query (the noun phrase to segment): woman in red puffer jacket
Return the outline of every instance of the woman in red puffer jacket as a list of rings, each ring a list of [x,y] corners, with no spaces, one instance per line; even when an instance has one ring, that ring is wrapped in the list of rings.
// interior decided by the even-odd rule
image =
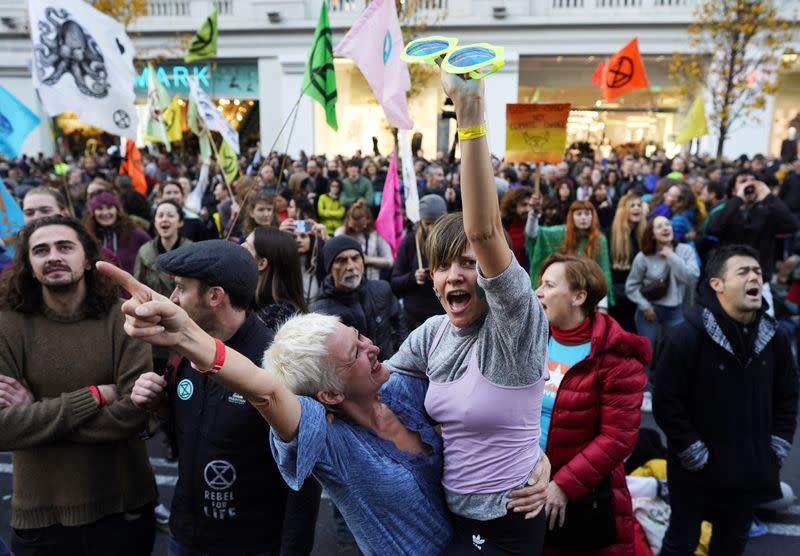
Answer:
[[[543,404],[541,443],[552,465],[551,481],[547,491],[548,536],[545,543],[545,555],[571,555],[634,556],[634,518],[624,470],[624,461],[633,450],[639,431],[642,396],[646,381],[644,369],[652,356],[647,339],[624,331],[614,319],[593,309],[607,293],[606,279],[600,267],[590,258],[554,254],[542,264],[537,295],[547,313],[551,332],[548,348],[548,369],[551,377],[546,384]],[[605,530],[613,541],[608,544],[578,535],[556,542],[558,528],[564,526],[568,501],[576,502],[600,486],[610,476],[615,535]],[[568,546],[573,538],[577,540],[575,548]]]

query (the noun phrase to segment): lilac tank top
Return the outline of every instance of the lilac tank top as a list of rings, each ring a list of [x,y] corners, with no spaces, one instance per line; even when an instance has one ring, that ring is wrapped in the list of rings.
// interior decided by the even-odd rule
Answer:
[[[545,375],[532,385],[515,387],[497,385],[485,378],[479,369],[476,350],[477,344],[471,350],[468,367],[465,373],[455,381],[444,383],[430,381],[425,399],[425,408],[430,416],[441,425],[444,447],[444,471],[442,483],[447,490],[459,494],[483,494],[503,492],[518,487],[526,481],[539,459],[540,419]],[[432,343],[428,357],[435,351],[449,323],[445,318]]]

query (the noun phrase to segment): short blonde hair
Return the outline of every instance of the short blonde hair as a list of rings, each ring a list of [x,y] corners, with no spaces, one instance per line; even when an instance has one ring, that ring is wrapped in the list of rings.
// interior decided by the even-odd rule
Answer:
[[[273,373],[279,381],[296,394],[314,397],[321,390],[343,392],[344,386],[336,372],[335,362],[328,352],[326,342],[340,321],[339,317],[313,313],[295,316],[289,319],[279,328],[270,347],[265,351],[262,364],[264,369]]]

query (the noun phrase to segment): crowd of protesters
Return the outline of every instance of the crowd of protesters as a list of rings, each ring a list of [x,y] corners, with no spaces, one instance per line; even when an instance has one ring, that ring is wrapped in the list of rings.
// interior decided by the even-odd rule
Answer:
[[[389,159],[379,153],[335,156],[249,152],[240,158],[241,174],[229,187],[215,164],[164,152],[144,153],[147,195],[136,191],[114,148],[75,157],[0,158],[0,178],[22,208],[27,227],[0,251],[3,279],[0,289],[0,450],[14,451],[13,550],[23,556],[44,547],[104,544],[116,534],[129,554],[147,554],[157,496],[141,437],[160,424],[178,461],[179,477],[169,517],[171,554],[310,554],[322,484],[335,504],[336,535],[341,553],[390,554],[548,553],[639,554],[625,464],[637,445],[641,411],[652,411],[664,434],[672,517],[661,547],[662,555],[692,554],[704,518],[714,523],[710,555],[742,554],[756,505],[780,497],[778,473],[793,441],[798,395],[796,365],[800,327],[800,159],[742,158],[720,164],[708,157],[614,152],[605,158],[578,144],[556,165],[511,164],[489,156],[484,139],[466,139],[455,156],[415,157],[416,182],[401,185],[418,193],[420,221],[406,221],[406,235],[396,250],[375,230]],[[120,308],[106,274],[123,283],[128,317],[147,329],[130,307],[156,300],[173,302],[159,307],[165,338],[124,339]],[[238,356],[212,380],[194,370],[220,364],[206,349],[174,339],[191,321],[197,343],[209,336]],[[451,84],[457,112],[474,114],[474,92]],[[96,359],[104,364],[58,378],[47,372]],[[97,261],[105,261],[131,274],[97,273]],[[278,380],[253,374],[262,359]]]

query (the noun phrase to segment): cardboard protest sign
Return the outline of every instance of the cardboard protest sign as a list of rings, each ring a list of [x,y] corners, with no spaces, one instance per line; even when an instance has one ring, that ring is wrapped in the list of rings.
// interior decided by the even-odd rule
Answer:
[[[506,148],[505,161],[513,162],[557,163],[562,161],[566,144],[566,126],[571,104],[507,104],[507,113]]]

